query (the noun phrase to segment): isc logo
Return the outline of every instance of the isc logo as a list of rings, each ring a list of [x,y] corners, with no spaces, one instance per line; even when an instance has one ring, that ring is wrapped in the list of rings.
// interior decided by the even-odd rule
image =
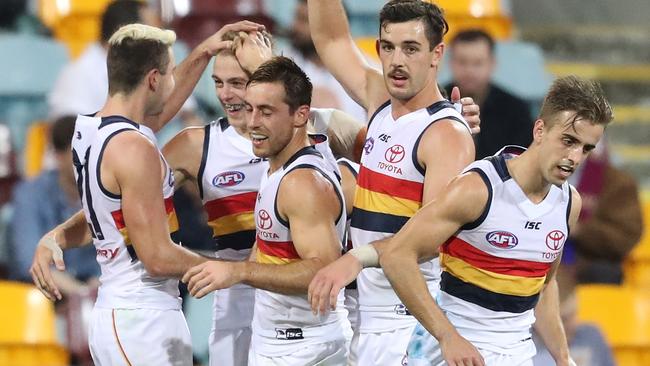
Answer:
[[[509,249],[515,247],[518,243],[518,238],[513,234],[509,232],[505,231],[492,231],[486,235],[486,240],[492,245],[498,248]]]
[[[217,187],[227,187],[236,185],[240,183],[245,180],[245,176],[242,172],[234,171],[228,171],[218,175],[213,178],[212,184]]]

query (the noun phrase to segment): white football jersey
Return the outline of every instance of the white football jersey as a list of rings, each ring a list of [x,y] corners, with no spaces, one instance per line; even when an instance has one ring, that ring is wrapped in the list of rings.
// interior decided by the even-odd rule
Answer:
[[[177,280],[150,276],[142,262],[138,259],[123,218],[121,196],[111,193],[102,186],[100,178],[100,169],[104,150],[111,138],[124,131],[139,131],[156,145],[155,137],[151,129],[120,116],[94,117],[79,115],[76,122],[72,146],[76,180],[86,218],[92,234],[97,253],[96,257],[101,269],[100,284],[96,306],[107,308],[125,308],[180,309],[180,301]],[[170,232],[173,238],[179,227],[172,200],[174,188],[173,175],[161,153],[161,159],[167,168],[161,189],[163,194]]]

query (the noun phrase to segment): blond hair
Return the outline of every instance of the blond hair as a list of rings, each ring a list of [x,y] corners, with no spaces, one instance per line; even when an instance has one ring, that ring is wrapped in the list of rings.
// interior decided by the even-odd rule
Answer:
[[[125,39],[129,38],[135,40],[144,40],[157,41],[167,46],[172,46],[176,39],[176,35],[174,31],[170,30],[166,30],[159,28],[137,23],[122,26],[111,36],[108,42],[109,46],[116,45],[120,45]]]

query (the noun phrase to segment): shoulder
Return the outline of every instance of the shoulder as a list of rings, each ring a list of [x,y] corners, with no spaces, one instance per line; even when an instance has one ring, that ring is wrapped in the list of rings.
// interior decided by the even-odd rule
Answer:
[[[314,208],[326,209],[327,208],[332,208],[338,205],[338,195],[333,182],[324,176],[320,171],[310,168],[298,168],[291,171],[284,176],[280,184],[279,193],[282,199],[279,203],[284,209],[285,212],[292,212],[305,211]]]
[[[159,159],[159,151],[152,141],[137,130],[133,129],[127,129],[117,134],[106,143],[104,154],[104,159],[125,167],[134,165],[140,162],[149,162],[153,159]]]
[[[188,127],[184,129],[178,133],[167,143],[163,149],[164,152],[170,149],[184,148],[191,148],[203,145],[205,137],[205,126],[201,127]]]

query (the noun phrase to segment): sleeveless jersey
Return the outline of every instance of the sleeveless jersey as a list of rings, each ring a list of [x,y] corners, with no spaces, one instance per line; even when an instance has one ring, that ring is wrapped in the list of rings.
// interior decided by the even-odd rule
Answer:
[[[552,262],[560,256],[564,242],[569,234],[568,220],[571,206],[571,188],[567,182],[560,187],[552,185],[545,199],[537,205],[530,201],[515,180],[511,178],[506,163],[509,156],[503,150],[497,155],[470,164],[465,171],[477,172],[486,184],[489,194],[488,203],[482,215],[477,221],[465,225],[441,247],[441,261],[443,268],[438,303],[462,336],[473,343],[500,353],[512,354],[522,352],[520,347],[532,347],[530,329],[535,320],[534,309]]]
[[[129,131],[138,131],[156,144],[155,136],[149,128],[119,116],[101,117],[92,117],[79,115],[76,121],[72,146],[76,180],[84,211],[93,239],[97,254],[96,258],[101,268],[100,285],[95,306],[107,308],[127,308],[180,309],[180,301],[177,280],[153,277],[147,272],[142,262],[138,259],[123,218],[121,196],[110,192],[101,184],[100,169],[104,150],[111,138],[122,132]],[[179,227],[172,200],[174,188],[174,182],[171,170],[160,153],[162,160],[167,168],[161,189],[163,194],[170,232],[173,239]]]
[[[268,164],[265,159],[256,157],[253,153],[251,141],[242,136],[232,127],[228,123],[227,118],[222,118],[205,126],[205,134],[202,158],[197,178],[198,185],[204,207],[208,217],[208,224],[212,229],[218,257],[228,260],[244,260],[248,258],[252,246],[255,240],[255,224],[253,216],[257,193],[262,176],[268,168]]]
[[[444,119],[456,120],[466,126],[469,134],[469,127],[462,117],[448,101],[441,101],[407,114],[395,120],[392,116],[392,107],[388,101],[377,110],[369,122],[367,137],[363,150],[352,215],[350,234],[354,248],[394,235],[422,206],[425,170],[417,161],[417,151],[422,136],[427,128],[437,121]],[[360,316],[360,330],[376,332],[387,331],[412,325],[415,321],[394,292],[382,269],[376,268],[367,268],[362,271],[357,279],[359,294]],[[440,269],[437,259],[419,265],[432,293],[437,293]]]
[[[266,355],[285,354],[294,350],[292,346],[301,347],[308,343],[321,343],[336,339],[342,339],[347,315],[343,305],[343,292],[340,293],[337,309],[325,315],[315,316],[312,312],[306,295],[286,295],[257,288],[253,324],[253,339],[256,349]],[[343,240],[346,218],[343,197],[337,176],[331,169],[331,162],[326,162],[315,146],[310,146],[300,150],[280,169],[269,175],[263,175],[255,210],[257,230],[257,262],[266,264],[285,265],[300,259],[292,241],[289,223],[282,219],[277,210],[277,194],[282,180],[287,174],[296,169],[314,169],[333,184],[341,204],[341,213],[335,224],[339,242]],[[319,245],[316,237],[313,245]]]

